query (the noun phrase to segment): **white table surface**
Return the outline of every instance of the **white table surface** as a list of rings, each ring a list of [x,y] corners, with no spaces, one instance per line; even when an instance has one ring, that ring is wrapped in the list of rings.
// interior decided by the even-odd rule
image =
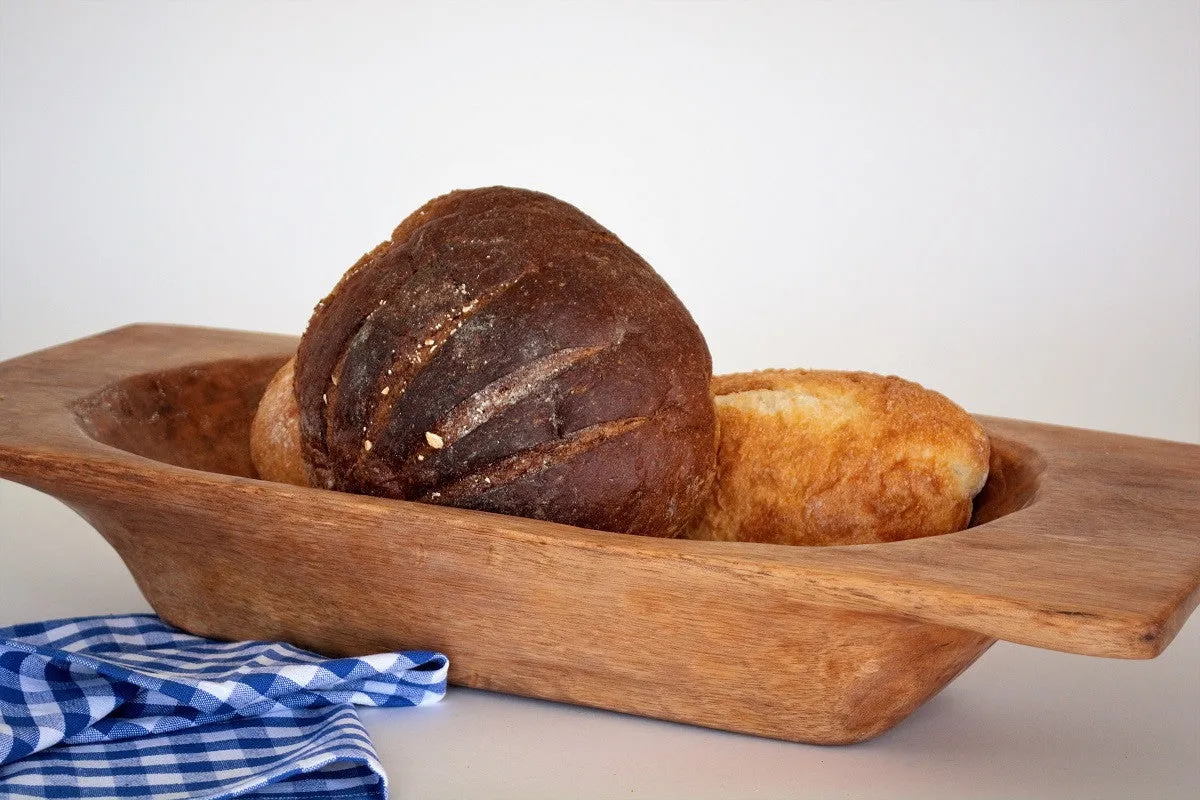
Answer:
[[[1200,796],[1200,620],[1193,619],[1162,656],[1152,661],[1122,661],[1067,655],[999,642],[954,683],[892,731],[869,743],[839,748],[800,745],[453,687],[440,705],[416,709],[366,709],[362,714],[390,777],[393,798],[959,798],[1194,798]],[[123,565],[99,535],[64,505],[24,487],[0,482],[0,624],[64,616],[149,610]]]

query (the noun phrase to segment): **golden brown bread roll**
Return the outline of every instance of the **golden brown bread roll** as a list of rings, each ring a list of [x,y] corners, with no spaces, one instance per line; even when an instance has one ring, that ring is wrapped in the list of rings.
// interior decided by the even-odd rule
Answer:
[[[280,368],[268,384],[252,422],[250,439],[251,459],[260,477],[266,480],[305,486],[310,484],[300,452],[298,414],[293,389],[293,375],[295,360],[294,356]]]
[[[987,478],[990,446],[985,432],[966,412],[940,394],[899,378],[856,372],[769,370],[716,377],[713,386],[720,430],[716,487],[701,522],[685,535],[696,539],[818,545],[884,542],[952,532],[968,525],[973,499]]]
[[[293,406],[288,408],[282,371],[256,428],[261,442],[255,462],[260,472],[304,479],[287,450],[288,429],[277,424],[295,409],[303,474],[319,487],[553,520],[589,528],[672,537],[694,521],[707,497],[715,466],[715,416],[709,388],[712,361],[702,335],[683,305],[649,265],[608,231],[575,208],[543,193],[495,187],[451,193],[428,203],[396,227],[392,237],[358,261],[315,310],[295,358]]]

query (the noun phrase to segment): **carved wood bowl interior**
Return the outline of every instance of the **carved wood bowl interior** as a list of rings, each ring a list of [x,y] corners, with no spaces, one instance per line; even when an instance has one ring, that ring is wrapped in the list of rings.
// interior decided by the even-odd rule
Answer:
[[[545,522],[257,481],[247,448],[250,421],[268,379],[296,345],[289,337],[167,326],[132,326],[4,363],[0,370],[0,474],[58,496],[89,520],[118,551],[154,609],[168,621],[197,634],[233,639],[281,639],[334,655],[416,647],[440,649],[451,658],[451,683],[816,744],[849,743],[881,734],[938,691],[998,638],[1091,655],[1144,658],[1161,652],[1197,603],[1200,580],[1200,447],[1009,420],[981,418],[994,443],[991,472],[968,531],[895,543],[818,548],[658,539],[590,531]]]
[[[146,458],[182,467],[234,476],[258,478],[250,457],[249,442],[250,425],[267,383],[286,359],[278,357],[251,359],[231,359],[130,376],[72,404],[71,409],[80,427],[95,440]],[[1013,440],[993,434],[989,481],[976,499],[971,526],[985,523],[1030,505],[1046,464],[1036,451]]]

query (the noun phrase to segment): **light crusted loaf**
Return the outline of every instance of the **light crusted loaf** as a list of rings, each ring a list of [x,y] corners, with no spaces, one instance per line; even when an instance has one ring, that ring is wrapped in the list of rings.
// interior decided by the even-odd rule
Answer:
[[[972,417],[944,396],[903,379],[861,372],[770,370],[719,376],[712,383],[720,431],[716,486],[701,521],[686,534],[695,539],[810,545],[852,544],[893,541],[952,532],[969,524],[973,500],[987,479],[990,447],[986,433]]]

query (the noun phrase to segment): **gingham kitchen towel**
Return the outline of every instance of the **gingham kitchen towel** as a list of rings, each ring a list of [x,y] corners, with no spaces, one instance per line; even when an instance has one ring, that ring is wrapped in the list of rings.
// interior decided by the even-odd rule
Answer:
[[[77,618],[0,628],[0,798],[174,798],[289,797],[306,798],[386,798],[386,777],[353,706],[414,706],[438,701],[446,692],[447,658],[434,652],[410,651],[332,660],[279,642],[219,642],[185,634],[152,615]]]

